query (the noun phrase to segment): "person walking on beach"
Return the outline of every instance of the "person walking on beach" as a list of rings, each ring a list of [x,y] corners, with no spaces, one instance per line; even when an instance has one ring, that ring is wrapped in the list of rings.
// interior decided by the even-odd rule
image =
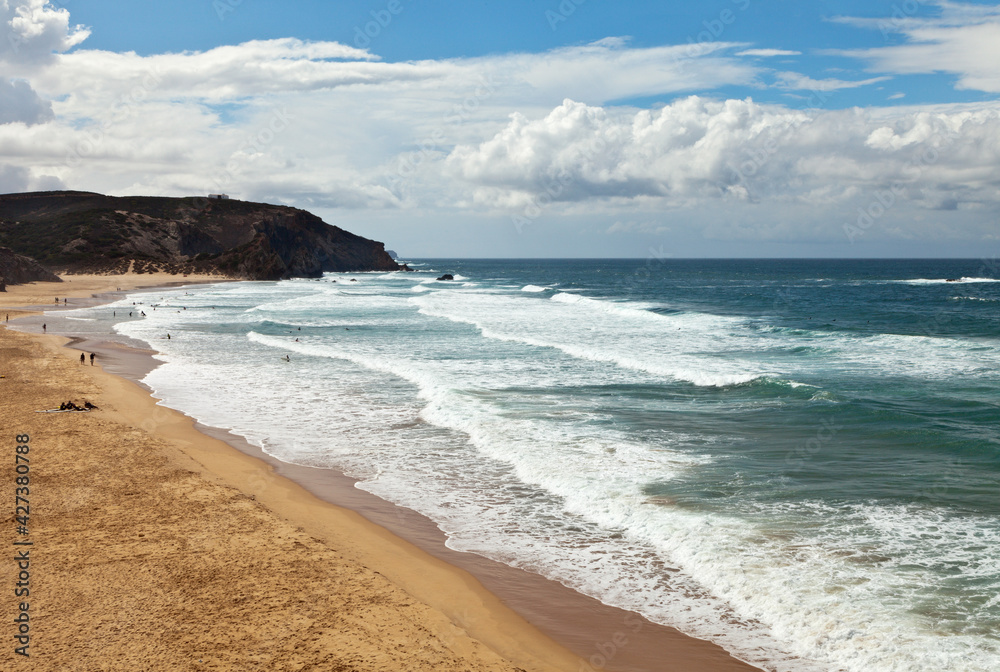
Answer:
[[[80,357],[80,361],[81,365],[85,364],[85,354],[81,352]]]
[[[47,328],[46,324],[43,323],[43,333],[45,333]]]
[[[94,353],[90,353],[90,357],[89,355],[91,366],[94,366],[95,355]]]

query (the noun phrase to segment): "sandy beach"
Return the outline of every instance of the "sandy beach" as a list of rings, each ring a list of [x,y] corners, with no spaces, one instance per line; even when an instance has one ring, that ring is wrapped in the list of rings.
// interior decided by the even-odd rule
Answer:
[[[440,533],[420,516],[394,514],[340,475],[267,462],[260,451],[219,430],[201,431],[189,417],[159,406],[139,385],[102,369],[104,356],[82,366],[67,336],[26,334],[0,329],[0,387],[8,452],[0,478],[13,501],[15,435],[30,435],[31,515],[27,535],[16,536],[12,505],[5,508],[9,539],[30,540],[30,659],[14,654],[12,619],[8,619],[4,669],[73,670],[752,670],[717,647],[607,607],[546,580],[444,548]],[[67,277],[68,282],[13,286],[0,296],[4,320],[27,314],[16,306],[55,305],[54,301],[128,288],[219,281],[219,277],[148,275]],[[16,563],[6,562],[2,574],[5,613],[15,616]],[[91,413],[36,413],[67,400],[97,404]],[[417,545],[387,530],[391,519],[426,541]],[[349,509],[326,502],[337,492]]]

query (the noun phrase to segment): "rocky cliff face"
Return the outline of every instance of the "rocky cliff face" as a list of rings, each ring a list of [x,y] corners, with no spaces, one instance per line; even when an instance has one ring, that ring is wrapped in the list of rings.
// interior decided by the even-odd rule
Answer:
[[[292,277],[316,277],[325,272],[380,271],[405,270],[386,253],[383,245],[327,224],[313,214],[296,208],[231,200],[211,200],[204,198],[115,197],[85,192],[40,192],[0,196],[0,244],[38,260],[42,265],[60,272],[122,273],[131,270],[135,272],[213,273],[241,279],[270,280]]]
[[[28,283],[38,281],[46,281],[61,282],[60,278],[44,268],[33,259],[17,254],[11,249],[4,247],[0,247],[0,291],[3,291],[4,286]]]

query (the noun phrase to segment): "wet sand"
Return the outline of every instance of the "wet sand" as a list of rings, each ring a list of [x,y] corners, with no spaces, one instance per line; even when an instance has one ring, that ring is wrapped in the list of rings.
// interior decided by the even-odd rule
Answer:
[[[3,333],[6,369],[8,348],[39,348],[73,378],[71,386],[87,382],[102,411],[91,414],[17,414],[21,421],[43,433],[52,419],[69,427],[113,419],[114,435],[129,427],[161,469],[184,466],[195,492],[218,488],[213,505],[204,507],[210,523],[200,525],[198,538],[216,552],[222,535],[250,508],[271,525],[286,526],[277,534],[309,549],[311,573],[289,593],[286,585],[282,599],[308,604],[313,612],[318,594],[332,601],[344,599],[343,587],[318,578],[337,574],[346,565],[374,581],[376,576],[429,620],[416,622],[443,643],[440,661],[427,662],[426,634],[414,637],[406,608],[389,615],[379,637],[354,642],[358,634],[331,621],[324,629],[330,640],[323,646],[361,652],[356,665],[321,669],[453,669],[506,669],[617,670],[755,670],[712,645],[604,604],[536,575],[446,548],[444,535],[426,517],[390,504],[354,487],[354,481],[336,471],[282,464],[230,432],[202,426],[180,414],[160,406],[134,383],[156,364],[148,350],[93,338],[62,347],[70,338],[30,336]],[[228,608],[233,591],[223,591],[199,602],[199,618],[211,620],[217,643],[216,669],[256,669],[233,636],[250,628],[247,611],[235,619]],[[0,306],[18,302],[47,304],[41,297],[94,293],[133,285],[131,276],[110,281],[92,278],[66,285],[37,283],[0,296]],[[134,570],[182,561],[168,553],[177,531],[168,529],[162,536],[172,541],[133,560]],[[62,611],[53,608],[43,622],[65,642],[85,635],[79,622],[55,616]],[[299,660],[308,664],[300,668],[289,658],[270,658],[263,669],[308,669],[333,654],[320,647]],[[251,534],[233,548],[266,564],[269,551],[266,540]],[[94,442],[94,434],[57,432],[49,438],[71,446],[70,453],[82,451],[76,444]],[[174,507],[155,497],[134,510],[154,521]],[[240,578],[246,592],[268,592],[270,581],[266,572]],[[156,595],[157,609],[175,610],[181,595],[166,592]],[[80,366],[73,346],[97,354],[101,367]],[[351,593],[350,603],[381,602],[367,587]],[[380,664],[387,641],[395,642],[389,653],[400,656],[386,668]],[[174,278],[139,277],[154,287]],[[129,633],[132,647],[142,646],[143,633]],[[1,389],[6,401],[15,388],[7,379]],[[48,636],[39,625],[39,652]],[[38,396],[16,393],[18,404]],[[43,372],[50,385],[57,366]],[[121,521],[96,520],[92,528],[114,523]],[[73,669],[64,658],[54,669]],[[217,281],[211,278],[184,278],[186,282]],[[168,631],[179,624],[168,621],[161,626]],[[144,535],[142,543],[147,549],[153,540]],[[116,555],[126,556],[127,541]],[[77,669],[102,669],[85,663]],[[100,496],[100,488],[90,488],[93,497]],[[62,527],[54,524],[53,535],[61,534]],[[59,482],[60,473],[46,476]],[[165,658],[162,669],[172,669]]]

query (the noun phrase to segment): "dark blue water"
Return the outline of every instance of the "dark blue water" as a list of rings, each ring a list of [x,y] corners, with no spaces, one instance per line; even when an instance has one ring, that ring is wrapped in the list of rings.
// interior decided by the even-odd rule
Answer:
[[[372,492],[432,517],[449,535],[451,545],[550,576],[590,595],[720,643],[747,660],[778,670],[1000,670],[1000,313],[1000,265],[992,260],[653,260],[416,260],[416,274],[331,275],[321,281],[223,284],[205,290],[130,296],[165,307],[117,328],[155,345],[169,360],[146,380],[166,402],[210,424],[232,428],[280,459],[347,470]],[[273,414],[243,413],[266,404]],[[106,307],[79,316],[95,320]]]

